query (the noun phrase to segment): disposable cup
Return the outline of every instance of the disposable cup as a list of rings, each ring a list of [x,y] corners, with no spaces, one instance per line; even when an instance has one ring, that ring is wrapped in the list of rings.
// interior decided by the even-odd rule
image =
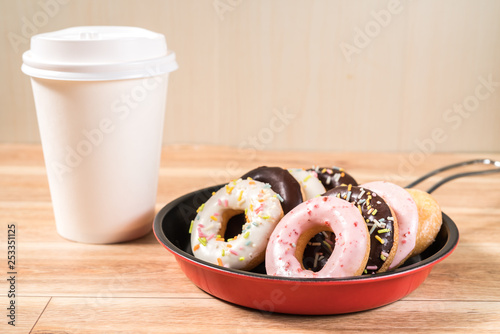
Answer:
[[[143,236],[149,232],[154,218],[169,71],[177,69],[175,54],[167,50],[164,35],[133,27],[93,26],[89,27],[76,27],[34,36],[31,40],[31,49],[23,55],[23,72],[30,75],[57,231],[64,238],[85,243],[113,243],[131,240]]]

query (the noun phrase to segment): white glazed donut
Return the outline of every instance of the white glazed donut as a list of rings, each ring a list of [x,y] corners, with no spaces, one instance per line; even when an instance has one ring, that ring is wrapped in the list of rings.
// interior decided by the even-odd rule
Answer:
[[[371,190],[381,196],[389,205],[393,210],[397,218],[399,233],[399,240],[397,252],[389,269],[393,269],[398,267],[404,263],[410,256],[415,246],[418,233],[419,223],[419,215],[418,208],[410,193],[403,188],[395,184],[384,181],[373,181],[375,182],[366,183],[360,186]]]
[[[315,278],[356,276],[361,274],[365,268],[369,256],[370,246],[370,238],[368,230],[361,213],[353,204],[339,198],[328,196],[320,196],[299,204],[281,219],[271,236],[266,251],[266,271],[268,275],[291,277]],[[319,272],[303,269],[302,260],[305,247],[311,238],[322,231],[332,231],[336,236],[334,249],[325,266]]]
[[[292,169],[288,169],[289,173],[298,181],[302,188],[304,192],[304,200],[308,200],[313,198],[326,192],[326,189],[318,178],[316,173],[313,171],[309,171],[299,168]]]
[[[252,269],[263,261],[268,240],[273,230],[282,217],[283,213],[279,198],[268,184],[249,179],[245,180],[239,179],[229,183],[216,192],[211,198],[198,209],[198,214],[191,224],[191,245],[194,256],[205,261],[222,266],[235,269],[248,270]],[[228,221],[232,216],[245,212],[246,222],[243,226],[240,234],[227,240],[223,238]]]

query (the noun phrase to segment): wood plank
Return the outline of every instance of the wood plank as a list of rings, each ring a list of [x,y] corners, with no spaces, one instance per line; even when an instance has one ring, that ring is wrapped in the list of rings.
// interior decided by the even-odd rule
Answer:
[[[0,333],[23,334],[29,333],[36,323],[47,305],[49,303],[50,297],[30,297],[20,296],[17,294],[15,298],[15,317],[14,326],[8,324],[11,319],[6,316],[11,312],[5,309],[10,306],[10,301],[13,300],[4,295],[0,296],[1,321],[0,322]],[[19,288],[22,292],[22,286],[18,285]],[[2,293],[7,290],[1,289]]]
[[[215,299],[111,298],[69,298],[53,297],[31,334],[40,334],[48,332],[93,333],[104,331],[126,333],[251,333],[296,333],[313,332],[317,333],[350,332],[358,330],[362,327],[366,331],[397,333],[410,331],[421,333],[436,332],[464,333],[470,331],[477,333],[490,332],[500,327],[500,302],[443,302],[438,304],[427,301],[415,301],[403,300],[371,311],[345,315],[329,316],[302,317],[280,314],[263,313],[259,311],[240,307]]]
[[[429,300],[480,301],[500,301],[500,243],[460,243],[453,254],[435,266],[423,284],[412,293],[407,298],[419,300],[425,299]]]
[[[17,223],[17,236],[18,280],[24,296],[89,296],[106,295],[135,297],[136,296],[200,296],[207,296],[187,280],[179,268],[173,256],[160,245],[152,233],[132,242],[113,245],[88,245],[65,240],[57,234],[50,209],[41,209],[21,210],[16,208],[8,210],[0,210],[0,219]],[[16,215],[10,215],[8,211],[16,211]],[[42,220],[44,215],[50,219]]]

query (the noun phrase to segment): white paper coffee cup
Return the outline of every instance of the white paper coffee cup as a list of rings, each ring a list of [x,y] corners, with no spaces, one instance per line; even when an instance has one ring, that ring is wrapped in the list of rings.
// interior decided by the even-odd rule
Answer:
[[[114,243],[135,239],[149,232],[154,218],[168,78],[168,73],[177,69],[175,54],[167,50],[164,35],[134,27],[92,26],[70,28],[50,33],[33,36],[31,40],[31,49],[23,55],[22,71],[31,77],[34,98],[55,218],[58,233],[65,238],[83,243]]]

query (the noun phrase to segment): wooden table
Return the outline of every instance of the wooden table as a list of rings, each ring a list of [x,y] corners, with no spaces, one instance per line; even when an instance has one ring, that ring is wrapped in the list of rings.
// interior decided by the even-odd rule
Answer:
[[[266,313],[233,305],[212,297],[197,288],[182,273],[172,255],[162,248],[152,234],[132,242],[110,245],[90,245],[71,242],[60,237],[56,231],[41,149],[38,145],[5,145],[0,145],[0,228],[1,259],[0,284],[0,333],[205,333],[209,332],[226,333],[302,333],[307,330],[322,333],[363,330],[376,332],[461,332],[465,333],[496,332],[500,331],[500,175],[464,178],[445,185],[434,193],[442,208],[458,225],[461,235],[459,245],[453,254],[435,267],[424,283],[410,295],[390,305],[366,312],[333,316],[296,316]],[[266,164],[287,167],[308,167],[314,164],[343,166],[360,182],[385,179],[404,185],[430,170],[450,163],[482,157],[500,160],[500,154],[440,154],[426,155],[422,151],[403,154],[285,152],[259,152],[220,147],[192,146],[170,146],[163,149],[157,204],[157,209],[184,193],[230,180],[255,167]],[[16,327],[8,326],[9,290],[6,243],[9,224],[16,224]],[[433,176],[430,183],[441,179]]]

